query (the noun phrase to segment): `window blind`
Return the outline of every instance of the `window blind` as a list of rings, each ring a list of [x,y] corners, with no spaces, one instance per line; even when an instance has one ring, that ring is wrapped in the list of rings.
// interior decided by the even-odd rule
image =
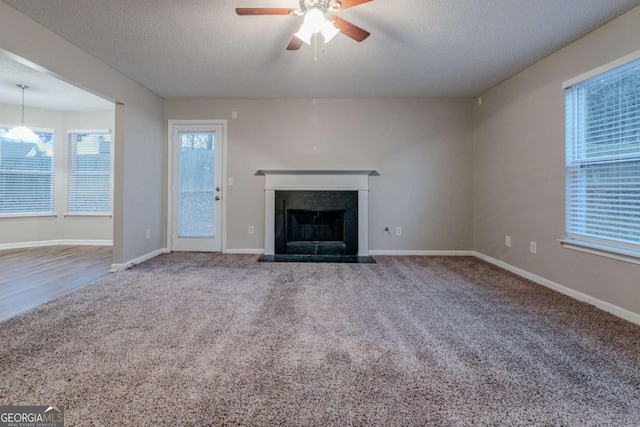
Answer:
[[[637,249],[640,244],[640,61],[636,60],[623,66],[574,84],[566,89],[567,144],[566,165],[566,231],[568,236],[590,239]]]
[[[84,214],[107,215],[111,213],[111,133],[107,130],[99,130],[95,131],[68,131],[69,144],[68,151],[68,171],[67,212],[71,214]]]
[[[54,132],[33,130],[41,140],[36,143],[27,143],[16,140],[12,140],[4,137],[10,128],[11,127],[0,127],[0,215],[11,216],[34,214],[38,215],[54,213]]]

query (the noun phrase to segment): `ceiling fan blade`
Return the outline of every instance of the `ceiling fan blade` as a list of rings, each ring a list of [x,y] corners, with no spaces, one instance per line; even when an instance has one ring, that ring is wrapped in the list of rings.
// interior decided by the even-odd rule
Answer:
[[[343,19],[336,16],[331,16],[328,18],[335,21],[335,27],[339,29],[344,34],[358,42],[362,42],[364,40],[369,37],[370,33],[363,29]]]
[[[353,7],[366,3],[373,1],[374,0],[339,0],[342,5],[340,9],[341,10],[347,9]]]
[[[287,50],[298,50],[302,46],[303,42],[302,40],[295,36],[291,39],[291,40],[287,47]]]
[[[237,15],[245,16],[246,15],[290,15],[292,10],[293,9],[279,8],[236,8]]]

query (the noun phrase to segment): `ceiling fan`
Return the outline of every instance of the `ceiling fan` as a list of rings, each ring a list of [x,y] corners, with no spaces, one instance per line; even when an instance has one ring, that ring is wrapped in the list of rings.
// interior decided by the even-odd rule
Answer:
[[[288,45],[286,50],[299,50],[303,43],[311,44],[311,36],[321,34],[326,43],[340,32],[360,43],[371,34],[365,30],[337,16],[329,14],[370,2],[374,0],[301,0],[299,9],[281,8],[236,8],[236,13],[241,16],[252,15],[277,15],[304,16],[304,21],[298,32],[294,36]]]

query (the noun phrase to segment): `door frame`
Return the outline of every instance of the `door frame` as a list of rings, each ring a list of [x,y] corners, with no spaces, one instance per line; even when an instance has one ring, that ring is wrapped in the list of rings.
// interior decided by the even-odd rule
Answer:
[[[226,229],[227,207],[226,197],[227,193],[227,119],[183,120],[169,119],[167,126],[167,171],[166,190],[167,202],[165,239],[166,237],[166,248],[170,253],[172,249],[173,204],[172,184],[173,180],[173,164],[174,158],[173,154],[172,137],[173,127],[177,125],[209,125],[222,127],[222,158],[222,181],[221,186],[222,190],[221,227],[221,252],[226,254],[227,248],[227,236]]]

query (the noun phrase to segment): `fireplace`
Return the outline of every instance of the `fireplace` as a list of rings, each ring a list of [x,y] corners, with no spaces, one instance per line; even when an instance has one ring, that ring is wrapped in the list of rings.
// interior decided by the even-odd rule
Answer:
[[[341,255],[356,255],[358,251],[358,191],[275,191],[275,254]]]
[[[286,243],[294,242],[319,241],[323,242],[328,241],[345,242],[345,210],[313,210],[291,209],[286,213],[285,224]]]
[[[306,242],[317,242],[317,249],[321,251],[333,245],[342,247],[345,253],[355,253],[359,257],[365,257],[369,256],[368,223],[369,176],[378,176],[377,171],[372,169],[342,170],[299,170],[263,169],[257,171],[256,175],[265,176],[265,223],[264,256],[275,256],[278,245],[278,254],[285,246],[283,239],[285,216],[277,220],[277,210],[283,210],[282,201],[276,202],[276,193],[295,192],[306,192],[316,196],[320,193],[351,193],[350,207],[338,206],[303,206],[285,203],[285,209],[319,212],[323,212],[321,221],[326,221],[332,215],[327,212],[345,210],[344,216],[345,237],[343,241],[337,240],[324,240],[320,237]],[[288,243],[289,250],[293,250],[294,244]],[[292,242],[305,242],[304,240],[292,240]],[[309,243],[298,243],[302,245]]]

